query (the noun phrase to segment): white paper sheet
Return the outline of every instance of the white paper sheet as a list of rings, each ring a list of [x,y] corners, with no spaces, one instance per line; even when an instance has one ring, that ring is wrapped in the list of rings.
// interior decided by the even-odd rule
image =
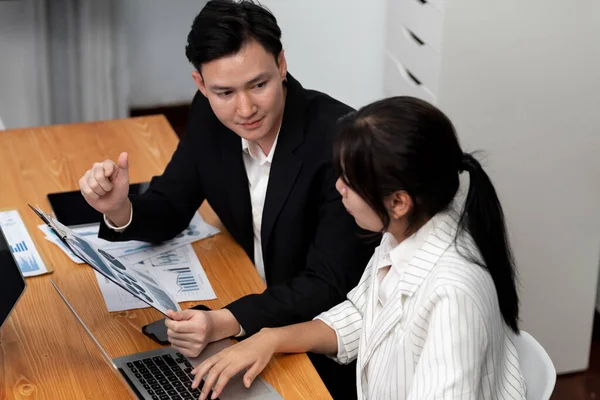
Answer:
[[[40,256],[17,210],[0,211],[0,224],[16,261],[24,276],[27,277],[43,274],[49,272]]]
[[[181,247],[168,251],[130,267],[137,269],[142,269],[149,272],[173,298],[179,302],[190,301],[210,300],[216,298],[215,294],[202,266],[190,243]],[[96,273],[97,280],[105,301],[108,311],[119,311],[149,307],[146,303],[139,300],[119,287],[113,284],[101,275]]]
[[[99,248],[93,243],[80,236],[40,209],[31,207],[38,216],[51,227],[58,237],[62,239],[72,252],[82,259],[96,271],[100,273],[115,284],[121,286],[165,315],[168,310],[180,310],[178,303],[155,278],[152,273],[141,268],[135,268],[126,266],[110,254]]]
[[[220,232],[220,230],[206,223],[198,213],[196,213],[187,228],[173,239],[157,245],[139,241],[115,242],[111,242],[98,238],[99,225],[92,225],[84,227],[78,227],[72,230],[87,240],[92,242],[98,247],[106,251],[116,258],[125,265],[133,265],[166,252],[183,246],[216,234]]]
[[[123,252],[129,249],[133,250],[140,247],[148,247],[152,245],[146,242],[138,241],[112,242],[102,239],[98,237],[99,228],[99,224],[93,224],[89,225],[79,226],[70,229],[74,232],[96,246],[97,247],[109,252],[112,255],[117,258]]]
[[[49,241],[57,246],[74,262],[78,264],[82,264],[86,263],[79,258],[66,246],[64,244],[48,226],[44,224],[40,225],[37,226],[45,235],[45,239]]]

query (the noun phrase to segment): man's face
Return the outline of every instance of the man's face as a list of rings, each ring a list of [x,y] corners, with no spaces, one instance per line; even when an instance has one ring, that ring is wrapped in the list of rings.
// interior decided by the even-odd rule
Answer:
[[[202,65],[201,74],[195,70],[192,75],[199,89],[209,101],[214,112],[220,121],[231,130],[241,137],[251,141],[259,142],[263,140],[274,139],[281,123],[285,101],[285,94],[282,82],[286,76],[287,68],[285,57],[282,51],[278,58],[278,62],[257,41],[250,41],[238,53],[211,61]]]

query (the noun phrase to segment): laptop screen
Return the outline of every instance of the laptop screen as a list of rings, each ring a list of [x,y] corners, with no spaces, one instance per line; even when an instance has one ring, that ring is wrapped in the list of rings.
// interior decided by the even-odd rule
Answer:
[[[17,264],[12,254],[4,234],[0,227],[0,328],[1,328],[13,309],[25,289],[25,281]]]

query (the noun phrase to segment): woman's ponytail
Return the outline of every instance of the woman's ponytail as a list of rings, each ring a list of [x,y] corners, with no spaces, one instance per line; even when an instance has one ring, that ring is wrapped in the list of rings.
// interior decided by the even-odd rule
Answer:
[[[506,323],[514,332],[518,333],[518,316],[519,304],[515,281],[515,268],[512,253],[507,236],[504,213],[494,187],[489,177],[477,159],[470,154],[464,153],[458,170],[469,172],[470,178],[469,189],[459,223],[459,230],[465,230],[471,235],[483,259],[482,267],[487,268],[495,284],[501,313]]]

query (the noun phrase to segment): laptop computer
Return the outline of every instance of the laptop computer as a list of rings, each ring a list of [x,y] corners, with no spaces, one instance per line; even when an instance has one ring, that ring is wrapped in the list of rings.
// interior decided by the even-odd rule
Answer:
[[[25,281],[21,271],[12,253],[5,235],[0,226],[0,330],[24,292],[26,287]]]
[[[191,373],[192,369],[206,359],[232,345],[233,341],[226,339],[209,344],[197,358],[188,358],[179,353],[173,347],[167,347],[111,359],[107,353],[71,305],[55,283],[50,279],[51,283],[67,306],[99,349],[105,359],[112,368],[116,370],[123,381],[130,389],[135,397],[146,400],[189,399],[199,399],[201,387],[192,391],[191,386],[194,377]],[[259,377],[255,380],[250,388],[246,388],[243,383],[243,372],[231,379],[219,398],[223,400],[250,399],[278,400],[283,398],[265,380]]]

